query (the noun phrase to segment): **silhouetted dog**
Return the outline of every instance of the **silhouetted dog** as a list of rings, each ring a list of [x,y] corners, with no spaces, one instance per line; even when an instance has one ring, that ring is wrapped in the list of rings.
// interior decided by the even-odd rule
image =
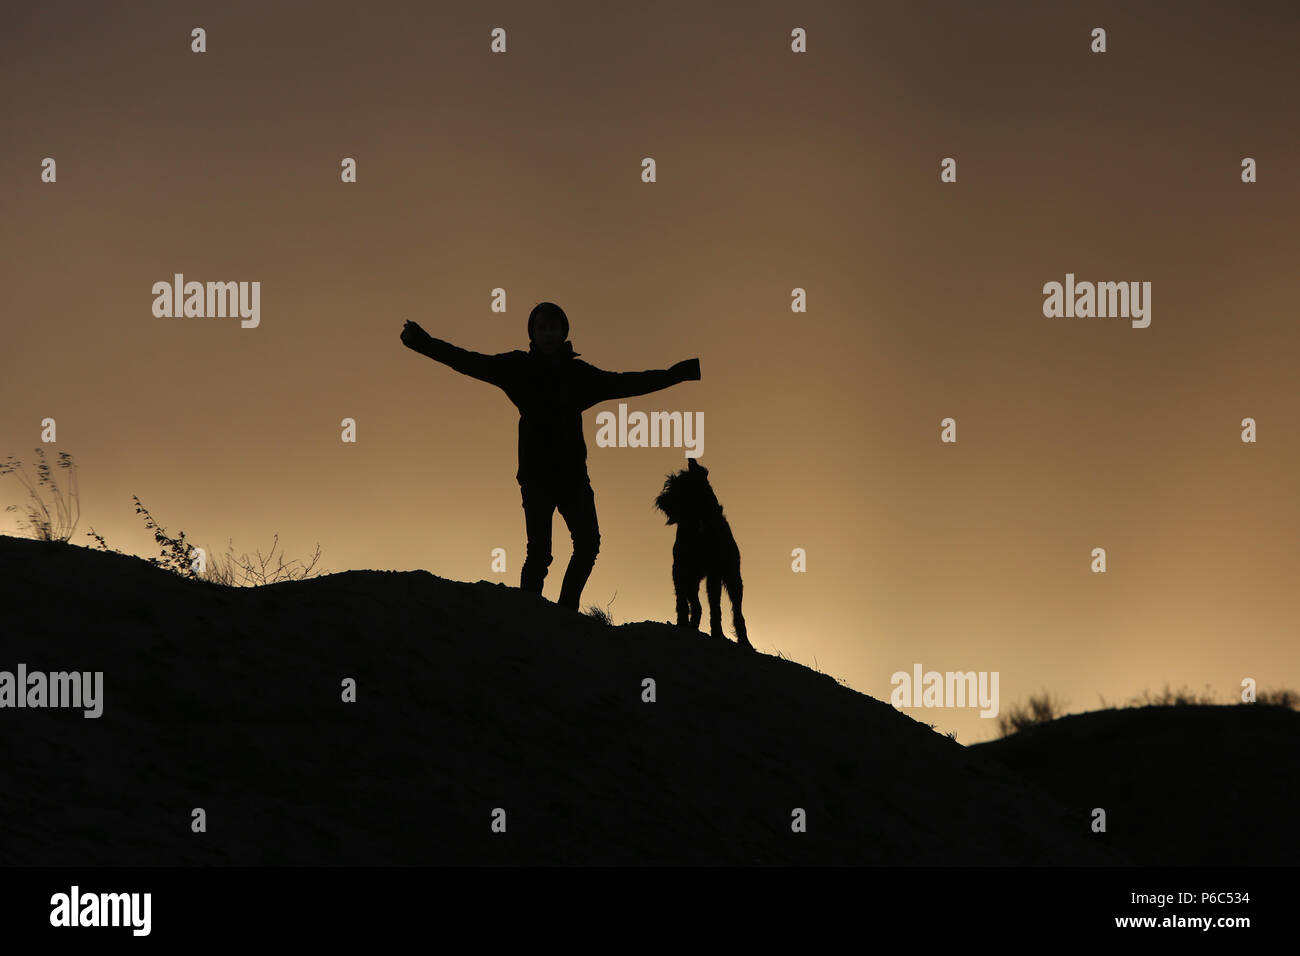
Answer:
[[[710,632],[713,637],[725,639],[721,618],[721,589],[725,585],[733,612],[733,624],[739,644],[752,650],[742,613],[742,587],[739,550],[721,506],[707,479],[708,470],[690,458],[686,469],[668,477],[654,505],[667,516],[667,524],[677,524],[673,553],[672,575],[676,596],[677,625],[698,630],[702,615],[699,588],[700,581],[705,578],[710,610]]]

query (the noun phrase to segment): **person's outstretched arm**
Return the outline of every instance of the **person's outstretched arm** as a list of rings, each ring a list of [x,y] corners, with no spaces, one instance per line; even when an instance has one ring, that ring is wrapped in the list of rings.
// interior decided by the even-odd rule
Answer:
[[[637,372],[613,372],[592,368],[584,408],[609,400],[644,395],[686,381],[701,380],[699,359],[691,359],[677,363],[668,369]]]
[[[465,375],[499,386],[503,383],[503,369],[500,355],[490,355],[466,350],[431,336],[416,323],[408,320],[403,327],[400,338],[407,347],[421,354],[438,361]]]

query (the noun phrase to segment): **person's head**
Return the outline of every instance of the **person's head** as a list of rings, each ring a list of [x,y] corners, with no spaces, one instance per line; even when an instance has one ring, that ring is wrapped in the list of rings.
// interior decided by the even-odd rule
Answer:
[[[567,316],[559,306],[549,302],[541,302],[531,311],[528,322],[528,330],[530,342],[535,343],[538,349],[546,353],[554,353],[568,337],[569,327]]]

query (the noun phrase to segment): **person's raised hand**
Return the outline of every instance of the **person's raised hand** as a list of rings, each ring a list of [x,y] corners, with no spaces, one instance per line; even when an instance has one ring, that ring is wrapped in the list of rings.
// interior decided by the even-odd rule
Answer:
[[[419,352],[432,338],[419,324],[413,321],[407,320],[404,325],[400,337],[402,341],[407,347]]]
[[[670,370],[680,377],[681,381],[701,380],[701,375],[700,366],[698,358],[677,362]]]

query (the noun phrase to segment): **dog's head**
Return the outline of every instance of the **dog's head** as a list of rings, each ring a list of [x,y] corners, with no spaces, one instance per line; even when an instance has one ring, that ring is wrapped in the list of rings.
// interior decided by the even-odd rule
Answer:
[[[707,519],[720,511],[721,507],[707,479],[708,471],[704,466],[698,464],[695,458],[688,458],[688,468],[668,476],[661,492],[655,500],[654,506],[667,516],[667,524],[687,525]]]

